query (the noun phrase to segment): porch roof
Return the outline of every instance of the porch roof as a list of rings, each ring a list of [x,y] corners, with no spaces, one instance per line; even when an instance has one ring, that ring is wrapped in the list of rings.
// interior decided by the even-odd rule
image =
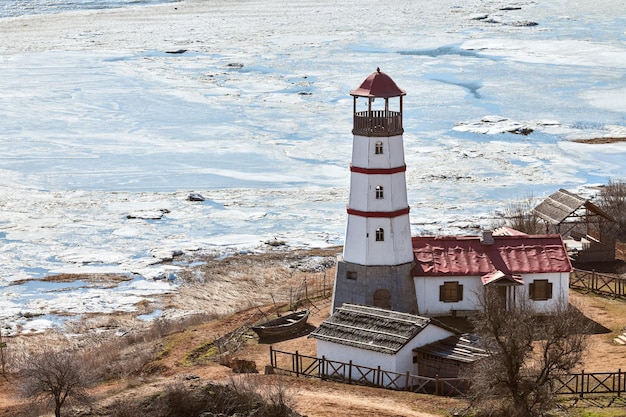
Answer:
[[[441,358],[447,360],[464,363],[471,363],[490,355],[486,350],[480,347],[478,338],[472,335],[466,334],[462,334],[449,337],[421,347],[415,348],[414,351],[419,352]]]

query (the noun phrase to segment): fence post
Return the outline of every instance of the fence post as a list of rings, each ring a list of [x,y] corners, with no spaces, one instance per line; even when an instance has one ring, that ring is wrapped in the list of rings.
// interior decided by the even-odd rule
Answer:
[[[581,372],[581,385],[580,394],[580,398],[583,398],[584,394],[584,385],[585,387],[584,375],[585,373],[583,369]]]
[[[620,397],[621,397],[621,369],[622,368],[618,369],[618,375],[617,392],[617,396]]]
[[[296,377],[299,377],[299,353],[297,350],[295,353],[295,367]]]
[[[324,381],[326,380],[325,367],[325,356],[323,355],[321,359],[320,370],[320,374],[321,372],[320,378]]]
[[[382,366],[378,365],[377,370],[376,381],[376,385],[377,387],[381,387],[381,367]]]
[[[275,363],[274,356],[273,347],[274,346],[270,345],[270,364],[273,369],[275,368]]]
[[[352,360],[350,360],[349,363],[348,378],[348,380],[351,384],[352,380]]]
[[[405,376],[405,390],[410,391],[409,385],[410,375],[409,371],[406,371]]]
[[[435,395],[439,395],[439,376],[437,373],[435,376]]]

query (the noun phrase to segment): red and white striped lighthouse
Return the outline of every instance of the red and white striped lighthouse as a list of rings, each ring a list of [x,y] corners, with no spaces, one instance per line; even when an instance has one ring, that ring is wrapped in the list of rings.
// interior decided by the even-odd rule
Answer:
[[[413,254],[406,183],[403,140],[402,101],[406,92],[398,87],[388,75],[377,69],[356,89],[350,93],[353,97],[353,144],[349,201],[347,210],[348,216],[343,254],[338,263],[333,308],[346,302],[370,305],[408,312],[417,312],[414,286],[411,274]]]

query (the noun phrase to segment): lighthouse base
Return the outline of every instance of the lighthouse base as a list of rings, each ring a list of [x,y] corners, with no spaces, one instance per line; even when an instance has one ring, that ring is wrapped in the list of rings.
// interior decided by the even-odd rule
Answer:
[[[413,262],[398,265],[388,266],[367,266],[344,261],[340,256],[337,261],[335,283],[332,304],[332,312],[343,304],[348,303],[380,307],[396,311],[412,314],[418,314],[418,309],[414,282],[412,276]]]

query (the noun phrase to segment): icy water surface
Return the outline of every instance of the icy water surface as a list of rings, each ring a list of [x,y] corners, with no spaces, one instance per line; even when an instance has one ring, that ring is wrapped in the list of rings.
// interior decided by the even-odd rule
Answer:
[[[0,18],[27,15],[33,15],[55,13],[80,10],[118,8],[133,5],[145,5],[171,2],[173,0],[3,0],[0,4]]]

